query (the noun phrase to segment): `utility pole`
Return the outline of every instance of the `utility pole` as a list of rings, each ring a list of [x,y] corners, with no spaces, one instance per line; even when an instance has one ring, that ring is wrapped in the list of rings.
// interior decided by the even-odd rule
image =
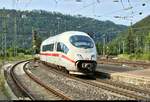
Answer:
[[[65,25],[65,31],[67,30],[67,26],[66,28],[67,23],[66,25],[67,21],[65,20],[64,19],[65,23],[64,21]]]
[[[125,52],[125,43],[124,39],[122,43],[123,45],[123,55]]]
[[[105,33],[103,36],[103,56],[105,56],[105,42],[106,44]]]
[[[139,38],[137,34],[136,41],[136,53],[138,51],[140,47],[139,44]]]
[[[14,56],[18,55],[17,54],[17,18],[15,14],[14,21]]]
[[[36,54],[36,50],[37,48],[36,43],[36,39],[37,33],[33,27],[32,28],[32,45],[33,55]]]
[[[23,20],[22,26],[23,34],[25,34],[24,27],[24,20],[26,17],[26,15],[21,15],[21,19]],[[23,44],[22,42],[22,47],[25,48],[25,39],[22,40]]]
[[[134,53],[134,47],[135,49],[134,45],[135,41],[134,43],[134,38],[132,28],[132,20],[131,23],[129,30],[128,28],[129,33],[128,34],[128,48],[129,54]]]
[[[60,24],[59,20],[62,18],[58,17],[56,18],[58,21],[58,28],[57,35],[59,32],[59,22]]]
[[[131,24],[130,28],[131,40],[132,40],[131,43],[131,53],[134,53],[135,48],[134,50],[135,46],[134,48],[134,39],[133,34],[132,23],[132,19],[131,21],[130,25]]]
[[[119,47],[118,52],[120,55],[121,51],[121,46],[119,41],[118,44],[119,42]]]

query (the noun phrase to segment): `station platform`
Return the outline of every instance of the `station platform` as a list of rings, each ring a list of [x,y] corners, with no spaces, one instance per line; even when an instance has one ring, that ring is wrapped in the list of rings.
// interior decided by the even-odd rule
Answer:
[[[144,69],[139,67],[138,69],[136,66],[136,68],[125,66],[121,66],[109,65],[99,64],[96,69],[97,73],[104,75],[109,78],[115,81],[118,81],[127,83],[140,86],[146,88],[150,88],[150,69]]]

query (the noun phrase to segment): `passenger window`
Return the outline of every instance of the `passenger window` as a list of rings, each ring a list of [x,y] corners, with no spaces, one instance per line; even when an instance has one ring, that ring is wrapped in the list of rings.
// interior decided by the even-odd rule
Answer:
[[[45,44],[42,48],[42,51],[46,51],[46,47]]]
[[[57,51],[62,52],[66,54],[67,54],[69,50],[67,46],[64,44],[59,42],[57,45]]]
[[[54,47],[54,44],[50,44],[49,47],[48,51],[49,49],[49,51],[53,51]]]
[[[50,44],[48,45],[44,45],[42,49],[42,51],[53,51],[54,48],[54,44]]]

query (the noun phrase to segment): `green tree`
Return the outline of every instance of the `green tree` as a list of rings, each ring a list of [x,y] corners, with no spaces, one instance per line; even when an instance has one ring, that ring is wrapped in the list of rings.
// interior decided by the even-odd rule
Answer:
[[[96,47],[98,55],[101,55],[103,51],[103,47],[102,43],[98,42],[96,43]]]
[[[146,37],[145,44],[146,42],[146,52],[148,52],[149,54],[150,50],[150,31],[149,33]]]
[[[134,53],[135,51],[135,43],[134,38],[135,38],[133,34],[132,28],[130,26],[127,38],[127,53],[130,54]]]

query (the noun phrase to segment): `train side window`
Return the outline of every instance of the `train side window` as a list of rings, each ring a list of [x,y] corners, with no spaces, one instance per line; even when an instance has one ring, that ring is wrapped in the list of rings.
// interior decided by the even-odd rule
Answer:
[[[48,51],[53,51],[54,49],[54,44],[47,45],[49,46],[48,49],[49,47]]]
[[[42,51],[46,51],[46,45],[43,45],[42,50]]]
[[[60,52],[62,51],[60,43],[57,43],[57,51],[61,51]]]
[[[50,44],[48,45],[44,45],[42,49],[42,51],[53,51],[54,48],[54,44]]]
[[[69,50],[67,46],[64,44],[59,42],[57,45],[57,51],[62,52],[66,54],[67,54]]]
[[[63,45],[65,55],[66,54],[67,54],[69,50],[67,46],[65,45]]]
[[[54,47],[55,52],[57,49],[57,42],[55,42]]]

